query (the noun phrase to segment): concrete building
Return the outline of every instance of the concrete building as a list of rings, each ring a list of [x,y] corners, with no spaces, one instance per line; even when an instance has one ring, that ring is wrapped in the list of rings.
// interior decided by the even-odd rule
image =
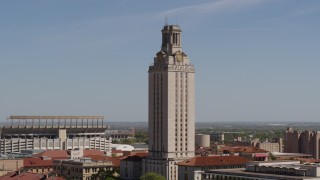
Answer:
[[[318,165],[300,164],[300,161],[271,161],[269,162],[249,162],[246,164],[246,168],[234,169],[213,170],[197,171],[195,172],[194,177],[198,180],[221,179],[248,180],[271,180],[269,179],[278,180],[309,180],[307,179],[313,180],[320,179],[320,166]]]
[[[0,148],[1,154],[12,153],[17,153],[26,150],[49,150],[58,149],[62,150],[83,149],[97,149],[111,153],[111,138],[104,136],[104,132],[107,126],[103,123],[104,116],[10,116],[9,120],[11,120],[10,125],[4,126],[2,129],[0,143]]]
[[[128,129],[122,129],[118,130],[112,129],[107,129],[105,132],[107,136],[112,138],[112,140],[117,141],[123,139],[133,139],[135,136],[135,128],[132,128]]]
[[[282,145],[281,143],[265,142],[261,142],[260,144],[260,142],[254,147],[260,148],[258,149],[263,149],[269,152],[283,152],[282,149]]]
[[[250,146],[265,150],[269,152],[283,152],[283,139],[281,138],[275,138],[271,141],[270,142],[267,138],[265,141],[261,141],[257,138],[256,138],[252,140],[240,141],[237,140],[233,142],[233,146]]]
[[[244,168],[246,163],[250,160],[247,159],[239,156],[207,156],[205,157],[196,157],[177,163],[178,167],[178,170],[179,180],[197,180],[195,179],[194,178],[194,172],[197,171],[202,170],[225,169],[240,168]]]
[[[194,89],[195,83],[194,79],[195,73],[194,65],[190,64],[188,56],[183,52],[181,44],[181,30],[179,26],[175,25],[165,25],[162,30],[162,43],[161,50],[157,53],[153,63],[149,68],[149,111],[148,115],[149,141],[149,156],[144,160],[143,173],[154,172],[163,175],[169,180],[178,180],[178,170],[175,163],[190,158],[194,157],[195,141],[194,143],[195,133],[195,91]]]
[[[198,147],[210,147],[210,135],[204,134],[196,134],[195,137],[195,146]]]
[[[23,168],[23,160],[21,159],[0,159],[0,176],[2,176],[10,172],[15,171],[21,168],[22,166]]]
[[[23,161],[23,167],[30,172],[40,174],[47,174],[53,170],[52,168],[52,164],[53,160],[52,161],[51,157],[31,157],[29,158],[24,158]]]
[[[147,155],[147,153],[136,153],[138,154],[130,155],[125,157],[120,160],[120,178],[124,180],[139,180],[142,173],[142,161]]]
[[[124,144],[112,144],[111,146],[112,150],[116,150],[127,151],[133,151],[135,149],[132,145]]]
[[[318,159],[320,158],[320,131],[311,131],[305,130],[301,131],[293,130],[294,129],[290,127],[286,129],[285,135],[284,152],[289,153],[297,153],[312,154],[313,158]]]
[[[224,142],[225,138],[224,136],[224,132],[214,132],[210,134],[210,137],[213,142],[217,142],[221,143]]]
[[[105,160],[103,161],[97,161],[93,160],[90,158],[77,158],[79,159],[58,160],[54,160],[53,163],[53,169],[57,174],[58,175],[68,179],[91,180],[91,175],[96,174],[101,170],[112,170],[114,165],[113,165],[112,161]]]
[[[269,154],[267,151],[250,146],[242,146],[236,147],[224,146],[226,147],[222,147],[219,151],[218,149],[218,154],[228,155],[232,155],[239,156],[246,158],[253,161],[267,161],[268,159]]]

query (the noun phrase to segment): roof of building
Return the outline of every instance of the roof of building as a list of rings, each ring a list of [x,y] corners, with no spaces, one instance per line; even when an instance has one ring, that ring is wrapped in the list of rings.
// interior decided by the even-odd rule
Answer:
[[[23,161],[23,166],[26,167],[45,167],[52,166],[53,159],[52,161],[52,159],[48,160],[44,160],[38,157],[32,157],[30,158],[24,158]]]
[[[143,158],[135,155],[132,156],[128,156],[120,160],[125,161],[131,161],[138,162],[142,161]]]
[[[45,156],[53,158],[56,157],[54,158],[66,157],[70,156],[66,150],[47,150],[45,151],[44,151],[40,153],[33,155],[33,157],[41,157]]]
[[[121,150],[112,149],[112,151],[110,152],[115,153],[123,153],[123,151]]]
[[[294,160],[297,160],[304,163],[320,163],[320,159],[316,159],[306,158],[294,158]]]
[[[120,165],[120,159],[115,157],[104,156],[98,155],[88,155],[84,157],[88,157],[95,161],[111,161],[112,163],[115,167],[119,167]]]
[[[137,153],[127,156],[124,157],[119,160],[128,161],[133,161],[137,162],[142,161],[143,158],[149,155],[147,154],[149,153]]]
[[[104,151],[102,151],[95,149],[84,149],[83,152],[83,156],[92,155],[101,155],[101,156],[105,155]]]
[[[273,152],[271,153],[275,156],[281,156],[294,157],[292,156],[301,157],[309,157],[313,156],[310,154],[296,153],[285,153],[277,152]]]
[[[207,170],[206,169],[204,173],[208,173],[224,175],[227,174],[233,176],[235,175],[236,176],[240,179],[242,178],[251,177],[266,179],[281,179],[294,180],[298,180],[315,179],[314,177],[306,176],[298,176],[279,174],[266,173],[254,172],[249,172],[244,169],[246,168],[238,168],[234,169],[221,169]]]
[[[111,144],[111,148],[113,149],[125,151],[133,151],[134,149],[134,147],[130,145],[126,144]]]
[[[4,180],[19,179],[24,180],[22,179],[27,180],[27,179],[40,180],[41,178],[41,176],[37,174],[26,172],[24,173],[22,173],[18,175],[10,174],[8,174],[4,176],[0,177],[0,180]]]
[[[135,155],[141,157],[147,157],[148,156],[148,152],[138,152],[133,155]]]
[[[142,143],[135,143],[137,144],[132,144],[132,146],[136,149],[148,149],[148,144]]]
[[[215,166],[232,165],[240,165],[244,164],[249,161],[245,158],[238,156],[203,156],[199,157],[196,157],[177,163],[178,165],[187,166]]]
[[[16,172],[9,173],[5,175],[0,177],[0,180],[17,180],[15,179],[24,180],[39,180],[44,178],[44,175],[28,172],[22,172],[19,174],[18,175],[18,171],[14,171]],[[50,179],[55,180],[64,180],[64,178],[60,177],[50,177]]]

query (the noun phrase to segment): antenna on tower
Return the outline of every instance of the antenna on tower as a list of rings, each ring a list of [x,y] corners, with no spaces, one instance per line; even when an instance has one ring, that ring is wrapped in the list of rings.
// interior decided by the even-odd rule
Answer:
[[[176,15],[176,24],[178,27],[178,15]]]
[[[168,20],[166,15],[165,17],[165,26],[169,25],[168,24]]]

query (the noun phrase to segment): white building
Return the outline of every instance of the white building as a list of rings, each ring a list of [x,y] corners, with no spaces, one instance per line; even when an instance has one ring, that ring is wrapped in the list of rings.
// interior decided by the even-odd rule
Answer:
[[[179,26],[175,25],[165,25],[162,31],[162,43],[161,50],[157,53],[153,63],[149,68],[149,122],[149,154],[148,158],[144,160],[143,173],[154,172],[165,176],[169,180],[178,180],[178,169],[176,163],[186,159],[194,157],[195,145],[194,139],[195,135],[195,99],[194,92],[195,80],[194,82],[195,71],[194,66],[190,64],[188,56],[183,52],[181,44],[181,30]]]
[[[129,151],[133,151],[135,148],[133,146],[126,144],[112,144],[111,147],[113,150]]]
[[[11,120],[9,125],[3,127],[1,132],[0,149],[1,154],[12,153],[18,153],[24,150],[51,150],[58,149],[62,150],[85,149],[97,149],[105,152],[109,155],[111,155],[111,139],[105,136],[104,132],[107,126],[103,122],[104,116],[10,116],[9,120]]]
[[[320,180],[320,166],[316,164],[300,164],[300,161],[270,161],[268,162],[249,162],[246,164],[246,168],[232,169],[209,170],[199,171],[195,171],[194,175],[194,179],[200,180],[219,179],[224,179],[247,180],[271,180],[269,179],[278,180]]]

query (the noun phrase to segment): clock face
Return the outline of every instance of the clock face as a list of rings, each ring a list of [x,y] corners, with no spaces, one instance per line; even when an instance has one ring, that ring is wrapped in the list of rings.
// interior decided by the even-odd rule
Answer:
[[[176,56],[175,56],[177,61],[180,62],[184,61],[183,60],[183,55],[179,53],[180,54],[176,54]]]

